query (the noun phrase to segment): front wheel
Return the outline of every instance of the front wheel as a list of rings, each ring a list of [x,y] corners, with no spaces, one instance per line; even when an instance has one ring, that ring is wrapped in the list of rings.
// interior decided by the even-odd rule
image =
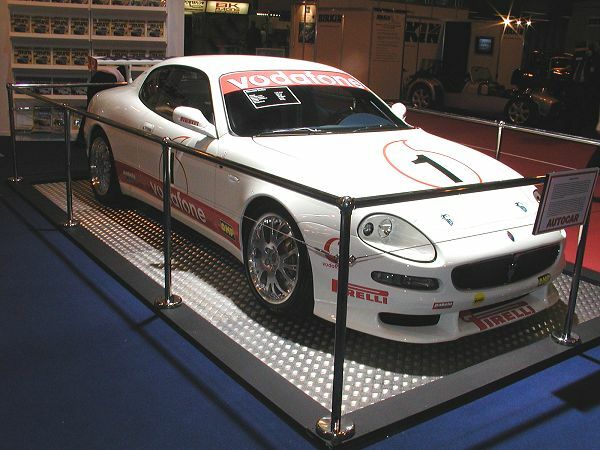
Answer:
[[[245,235],[244,265],[249,282],[254,295],[263,305],[276,312],[291,313],[305,315],[311,313],[313,308],[312,274],[306,247],[302,241],[300,232],[293,220],[282,208],[272,206],[267,208],[263,208],[255,215],[258,219],[249,221]]]
[[[93,134],[89,150],[89,162],[91,182],[91,186],[95,196],[100,202],[109,205],[115,204],[121,196],[121,192],[117,177],[113,155],[108,139],[102,131],[97,131]]]
[[[537,116],[537,110],[535,105],[531,100],[522,98],[513,98],[507,103],[505,110],[505,115],[508,122],[515,125],[529,126],[535,123]]]

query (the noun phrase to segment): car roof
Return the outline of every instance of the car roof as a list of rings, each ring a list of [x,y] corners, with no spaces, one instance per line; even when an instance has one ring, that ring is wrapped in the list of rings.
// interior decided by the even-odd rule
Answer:
[[[183,65],[199,69],[203,71],[210,77],[218,77],[224,74],[235,72],[244,71],[281,70],[311,70],[334,71],[344,73],[342,70],[322,64],[308,61],[277,57],[246,55],[199,55],[195,56],[189,56],[169,58],[155,67],[166,65]]]

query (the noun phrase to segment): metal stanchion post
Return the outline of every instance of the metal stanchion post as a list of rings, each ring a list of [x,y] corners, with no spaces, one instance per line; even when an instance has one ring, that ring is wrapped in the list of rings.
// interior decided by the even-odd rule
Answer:
[[[11,182],[20,182],[23,178],[18,176],[17,167],[16,142],[16,129],[14,119],[14,103],[13,90],[8,82],[6,86],[7,90],[8,100],[8,105],[9,121],[11,138],[13,167],[13,176],[8,179]]]
[[[66,176],[67,174],[66,187],[67,213],[67,220],[63,225],[67,228],[75,227],[79,225],[79,221],[73,218],[72,193],[71,161],[71,130],[70,126],[71,118],[71,111],[67,108],[65,108],[63,117],[64,123],[64,133],[66,153]]]
[[[338,267],[338,285],[334,350],[334,372],[331,417],[323,417],[316,423],[316,431],[323,438],[332,442],[339,442],[349,438],[355,433],[355,427],[353,422],[344,419],[341,412],[342,396],[344,380],[343,375],[345,354],[346,336],[347,300],[350,257],[349,253],[351,218],[354,202],[351,197],[343,197],[339,203],[341,217],[340,226],[340,237]]]
[[[503,121],[499,121],[498,123],[497,121],[498,130],[497,135],[496,154],[495,156],[496,160],[500,160],[500,154],[502,138],[502,133],[505,122]]]
[[[581,343],[580,337],[571,331],[572,327],[577,298],[580,277],[583,264],[584,255],[588,231],[591,211],[592,208],[590,207],[584,224],[582,230],[579,243],[577,249],[575,266],[570,290],[568,308],[562,333],[554,332],[551,336],[554,341],[562,345],[571,346]]]
[[[161,309],[179,307],[182,303],[182,297],[171,294],[171,207],[170,203],[171,191],[171,173],[172,169],[170,164],[172,149],[170,145],[170,139],[166,136],[163,140],[163,150],[162,154],[163,162],[163,207],[164,229],[164,276],[165,280],[164,285],[164,297],[155,301],[155,306]]]

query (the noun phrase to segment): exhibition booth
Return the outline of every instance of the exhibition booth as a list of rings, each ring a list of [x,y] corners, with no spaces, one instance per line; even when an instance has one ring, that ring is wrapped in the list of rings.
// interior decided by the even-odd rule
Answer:
[[[365,84],[384,99],[401,99],[408,61],[416,68],[421,59],[438,57],[445,22],[465,22],[466,10],[446,7],[426,19],[396,8],[352,8],[330,3],[292,5],[289,19],[289,42],[285,48],[255,46],[256,53],[275,54],[308,61],[325,62],[350,73],[317,71],[319,66],[259,67],[252,72],[233,71],[240,60],[216,58],[206,75],[194,66],[209,59],[179,59],[160,63],[165,71],[191,69],[171,87],[168,116],[157,99],[162,80],[147,73],[150,60],[183,53],[182,25],[207,18],[186,19],[180,3],[71,3],[54,18],[57,3],[10,1],[12,60],[7,86],[10,186],[160,318],[317,445],[332,447],[370,443],[597,345],[600,334],[600,278],[583,268],[598,169],[576,167],[521,177],[502,163],[503,133],[512,132],[574,144],[599,145],[596,140],[484,120],[433,113],[448,119],[494,129],[494,154],[489,158],[405,123],[407,111],[399,102],[390,107],[370,93]],[[44,135],[63,149],[64,169],[56,179],[22,172],[22,156]],[[279,123],[279,129],[259,129],[271,117],[266,113],[250,125],[241,120],[281,108],[308,108],[310,88],[326,99],[313,116],[323,115],[323,123]],[[495,38],[472,26],[463,64],[475,64],[480,57],[496,61],[496,72],[521,56],[493,47]],[[90,83],[79,59],[129,66],[128,73],[143,73],[139,83]],[[333,148],[348,148],[348,155],[336,155],[326,173],[285,176],[303,170],[304,152],[327,143]],[[316,316],[279,313],[302,283],[314,283]],[[246,145],[250,156],[262,139],[263,151],[276,156],[301,148],[293,164],[273,168],[250,158],[234,157],[234,148]],[[351,148],[371,138],[382,151],[351,163],[366,179],[355,180],[340,162],[357,157]],[[371,162],[380,156],[393,176],[407,178],[421,187],[401,190],[392,182],[382,191],[373,186],[387,184],[385,170],[369,173]],[[245,14],[217,2],[186,2],[187,14]],[[123,105],[100,105],[109,95],[98,95],[87,110],[87,88],[121,88]],[[576,253],[564,271],[564,227],[581,227]],[[284,253],[273,229],[263,235],[261,225],[277,226],[279,220],[298,244]],[[127,96],[134,94],[145,108],[141,127],[128,122]],[[351,108],[327,115],[325,109],[341,96],[335,89],[354,95]],[[425,182],[401,164],[430,170],[454,185]],[[214,199],[194,190],[193,180],[213,175]],[[178,104],[173,88],[189,89],[190,72],[196,84],[209,80],[208,90],[189,90]],[[95,158],[88,173],[73,172],[73,156]],[[387,239],[399,225],[411,242],[400,245]],[[429,233],[425,234],[403,217],[382,213],[391,204]],[[279,198],[281,214],[274,221],[267,197]],[[400,259],[398,273],[382,272],[384,261]],[[111,189],[130,194],[113,203],[106,201]],[[279,273],[273,289],[259,271]],[[152,113],[166,117],[167,125],[149,123]],[[152,148],[153,158],[126,159]],[[38,39],[42,28],[52,35],[43,46]],[[355,281],[367,267],[368,287]],[[235,124],[232,117],[241,106],[249,108]],[[197,109],[185,102],[193,96],[202,97]],[[244,253],[256,234],[259,242],[252,253]],[[238,53],[222,41],[218,53]],[[409,123],[424,113],[409,108]],[[378,333],[367,318],[376,310]],[[520,34],[502,36],[521,46]],[[168,129],[175,121],[188,137]],[[282,262],[295,250],[294,267]],[[505,192],[517,193],[517,201],[504,199]],[[460,26],[454,37],[464,39],[466,30]],[[132,147],[131,153],[116,153],[118,147]],[[243,212],[234,221],[236,200]],[[276,299],[260,290],[275,289]],[[469,206],[465,214],[454,203]],[[415,151],[415,161],[402,156]],[[112,46],[129,53],[113,54]],[[382,242],[372,243],[374,230]],[[456,325],[445,314],[453,312]]]

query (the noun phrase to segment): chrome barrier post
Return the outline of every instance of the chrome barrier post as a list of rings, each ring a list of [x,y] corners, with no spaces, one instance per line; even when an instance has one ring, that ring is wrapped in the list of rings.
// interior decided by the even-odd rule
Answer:
[[[497,134],[497,138],[496,149],[495,159],[498,160],[500,159],[500,154],[502,138],[502,132],[505,125],[505,121],[500,121],[496,123],[498,128]]]
[[[71,161],[71,129],[70,125],[71,119],[71,111],[67,108],[65,108],[63,117],[64,123],[64,134],[66,153],[66,176],[67,174],[66,187],[67,213],[67,221],[62,225],[67,228],[71,228],[79,225],[79,221],[73,218],[72,193]]]
[[[580,278],[583,262],[591,212],[592,207],[590,207],[585,221],[582,230],[579,243],[577,249],[576,258],[570,291],[569,298],[568,308],[562,333],[554,332],[551,335],[552,339],[559,344],[567,346],[573,346],[581,343],[580,337],[575,333],[571,331],[572,327],[578,292]]]
[[[171,206],[170,202],[171,198],[171,175],[172,167],[170,166],[172,149],[170,145],[170,139],[165,137],[162,144],[163,172],[163,207],[164,229],[164,297],[157,299],[154,305],[160,309],[176,308],[182,304],[182,297],[171,294]]]
[[[351,218],[354,207],[354,200],[349,197],[342,197],[339,203],[341,217],[340,222],[340,237],[338,267],[338,286],[335,331],[334,352],[334,370],[331,417],[323,417],[316,423],[316,431],[322,438],[334,443],[349,439],[355,432],[354,423],[342,417],[341,408],[344,379],[343,377],[346,341],[347,298],[350,257],[349,253],[350,239]]]
[[[17,167],[16,142],[16,130],[14,118],[14,103],[13,90],[11,84],[7,82],[6,89],[7,87],[9,121],[11,138],[13,170],[13,177],[8,178],[8,181],[13,182],[19,182],[23,180],[23,178],[18,176]]]

